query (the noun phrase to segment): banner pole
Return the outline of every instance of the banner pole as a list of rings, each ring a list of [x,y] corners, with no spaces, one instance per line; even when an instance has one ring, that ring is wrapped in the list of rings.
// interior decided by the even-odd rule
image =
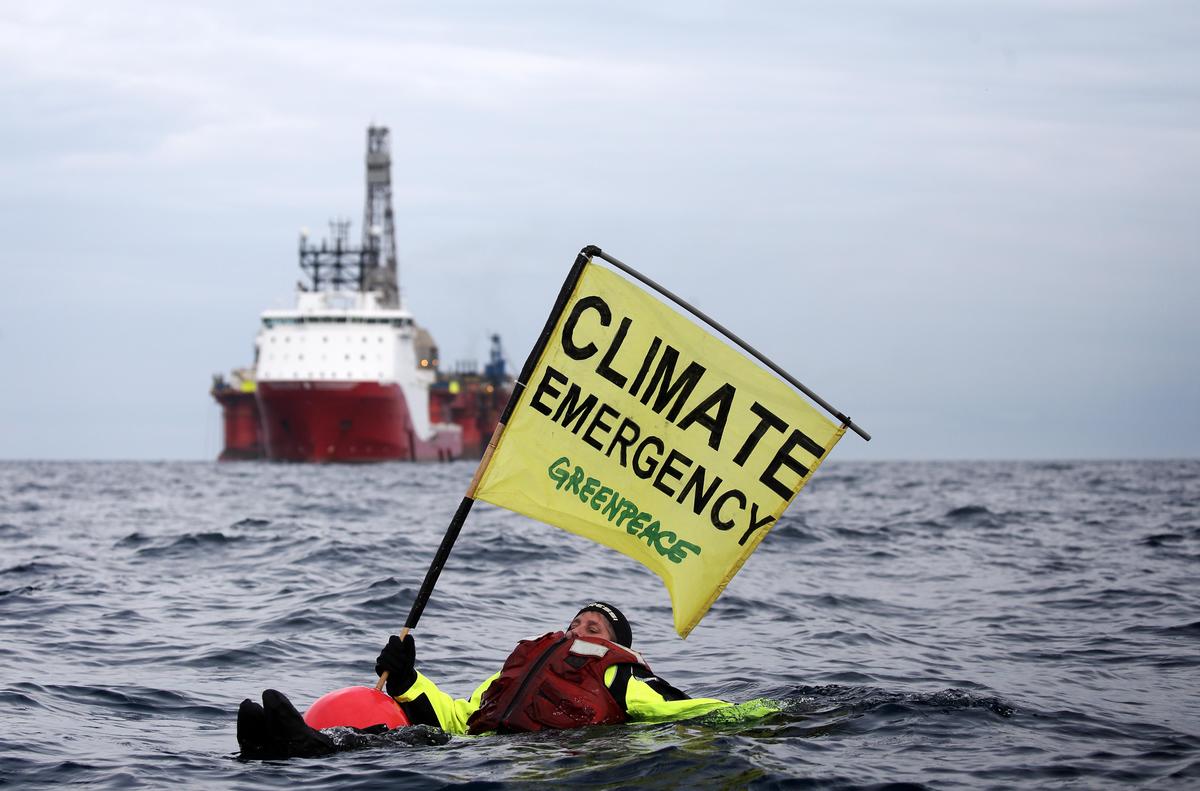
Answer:
[[[525,388],[527,381],[532,374],[568,301],[585,267],[593,256],[600,253],[599,247],[589,246],[581,250],[566,277],[546,323],[529,354],[519,375],[497,425],[467,490],[454,515],[431,563],[399,637],[402,641],[417,624],[429,599],[463,525],[475,501],[474,495],[507,423]],[[379,691],[385,686],[388,674],[385,670],[374,688]]]
[[[827,411],[865,440],[870,442],[871,436],[846,416],[784,370],[719,323],[672,292],[621,261],[605,253],[599,248],[593,245],[584,248],[591,256],[600,258],[645,284],[685,309],[715,329]]]

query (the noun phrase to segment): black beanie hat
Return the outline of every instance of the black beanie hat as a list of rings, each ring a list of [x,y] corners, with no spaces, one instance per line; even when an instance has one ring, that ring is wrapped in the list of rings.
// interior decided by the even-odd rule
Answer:
[[[596,601],[581,608],[575,617],[585,612],[597,612],[606,618],[612,628],[615,638],[615,642],[628,648],[632,643],[632,632],[628,621],[616,607],[606,602]]]

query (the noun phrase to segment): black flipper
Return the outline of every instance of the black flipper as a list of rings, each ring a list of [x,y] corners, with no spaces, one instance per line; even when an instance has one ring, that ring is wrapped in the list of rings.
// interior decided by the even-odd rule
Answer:
[[[240,705],[237,718],[237,738],[241,753],[241,757],[251,759],[274,759],[286,757],[286,749],[272,731],[265,709],[259,704],[247,698]]]
[[[272,689],[268,689],[263,692],[263,706],[265,710],[267,727],[272,740],[277,740],[284,748],[287,757],[315,757],[333,754],[337,749],[332,739],[307,725],[298,711],[282,693]]]

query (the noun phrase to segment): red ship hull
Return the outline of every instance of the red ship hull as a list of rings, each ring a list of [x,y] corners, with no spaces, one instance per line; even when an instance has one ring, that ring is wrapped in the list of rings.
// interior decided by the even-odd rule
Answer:
[[[477,375],[455,375],[438,382],[430,391],[430,404],[431,418],[436,422],[457,424],[462,430],[462,445],[464,457],[480,458],[486,448],[511,393],[511,387],[506,383],[495,383]]]
[[[266,455],[262,444],[259,413],[255,394],[251,391],[236,390],[227,386],[213,386],[212,395],[222,407],[224,431],[224,446],[218,461],[250,460],[261,459]]]
[[[267,457],[279,461],[312,462],[438,461],[457,459],[462,455],[462,440],[460,431],[436,431],[427,442],[416,436],[407,403],[399,386],[365,382],[261,382],[257,383],[257,398]]]

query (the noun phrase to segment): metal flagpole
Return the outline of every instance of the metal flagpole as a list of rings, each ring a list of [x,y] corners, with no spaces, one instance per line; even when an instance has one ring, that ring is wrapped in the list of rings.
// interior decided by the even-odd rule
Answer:
[[[400,635],[402,640],[417,624],[448,557],[474,502],[474,495],[507,423],[516,407],[562,313],[573,292],[584,269],[593,257],[600,258],[663,295],[712,327],[830,413],[868,442],[872,438],[853,421],[722,325],[669,290],[593,245],[588,245],[580,251],[561,288],[555,303],[537,340],[527,358],[467,491],[457,509],[429,568]],[[380,678],[375,689],[383,689],[388,675],[386,671]]]
[[[596,246],[588,246],[584,250],[618,268],[676,303],[715,329],[838,419],[845,426],[851,429],[866,441],[870,441],[871,436],[846,416],[766,357],[719,323],[672,292],[621,261],[605,253]]]
[[[579,253],[561,288],[553,308],[519,375],[497,425],[470,484],[451,521],[426,575],[399,637],[402,641],[411,630],[415,628],[431,595],[450,552],[473,505],[475,492],[496,448],[504,429],[526,386],[582,273],[592,256],[599,253],[599,248],[588,246]],[[388,675],[386,670],[378,679],[375,690],[383,689]]]

